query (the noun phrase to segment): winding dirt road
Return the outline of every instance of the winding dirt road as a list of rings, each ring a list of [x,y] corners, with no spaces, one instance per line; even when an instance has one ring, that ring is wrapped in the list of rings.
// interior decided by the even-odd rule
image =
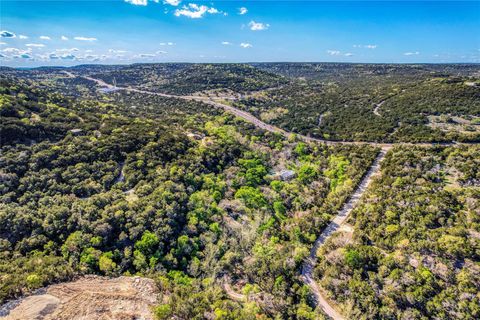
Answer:
[[[223,280],[223,288],[229,297],[233,299],[233,300],[242,301],[247,301],[247,296],[243,294],[235,292],[231,287],[230,285],[230,281],[231,281],[229,277],[225,276]]]
[[[381,106],[382,106],[385,101],[384,99],[383,101],[382,101],[379,103],[374,104],[375,108],[374,107],[373,113],[377,116],[381,117],[382,115],[378,112],[380,111],[378,111]]]
[[[377,156],[369,170],[366,173],[358,185],[349,199],[338,212],[336,216],[331,221],[316,240],[311,250],[308,258],[304,261],[301,272],[301,277],[305,284],[309,286],[315,298],[317,304],[327,315],[333,319],[344,319],[340,313],[334,309],[323,295],[313,276],[313,271],[317,261],[317,253],[319,248],[324,245],[327,239],[341,227],[357,204],[365,191],[370,184],[374,176],[380,171],[381,163],[390,147],[384,147]]]

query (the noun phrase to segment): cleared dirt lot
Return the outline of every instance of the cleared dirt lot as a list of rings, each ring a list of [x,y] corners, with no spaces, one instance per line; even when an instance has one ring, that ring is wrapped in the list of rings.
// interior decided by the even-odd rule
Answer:
[[[17,320],[31,319],[36,320],[62,320],[73,319],[77,320],[98,319],[104,320],[111,319],[126,320],[141,319],[146,320],[153,319],[151,308],[156,302],[157,291],[153,280],[139,277],[125,277],[111,278],[92,276],[88,276],[72,282],[57,284],[46,287],[41,293],[20,299],[7,316],[0,316],[0,319]]]

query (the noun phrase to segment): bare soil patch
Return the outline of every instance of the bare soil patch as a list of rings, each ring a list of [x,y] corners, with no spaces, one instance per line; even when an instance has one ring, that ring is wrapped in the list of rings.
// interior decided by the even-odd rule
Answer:
[[[480,132],[480,117],[470,116],[469,119],[464,118],[456,116],[443,115],[441,116],[428,116],[429,121],[428,126],[439,129],[445,132],[457,132],[465,134],[474,133]]]
[[[157,302],[157,291],[154,281],[150,279],[137,277],[124,277],[112,278],[93,276],[88,276],[72,282],[62,283],[49,286],[37,294],[20,299],[14,308],[5,316],[0,316],[1,319],[16,320],[26,319],[39,320],[78,320],[97,319],[101,320],[112,319],[127,320],[140,319],[147,320],[154,319],[150,308]]]

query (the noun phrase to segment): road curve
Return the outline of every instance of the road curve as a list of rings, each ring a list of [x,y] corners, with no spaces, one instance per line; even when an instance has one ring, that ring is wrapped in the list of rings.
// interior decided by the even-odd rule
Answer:
[[[374,107],[373,113],[377,116],[379,117],[383,116],[379,113],[378,109],[382,106],[385,101],[385,100],[382,101],[381,102],[374,104],[375,109]]]
[[[230,278],[227,276],[226,275],[223,279],[223,288],[229,297],[235,300],[240,301],[247,301],[247,296],[243,294],[238,293],[233,290],[230,285]]]
[[[377,156],[369,170],[367,171],[349,199],[342,207],[328,225],[322,232],[316,240],[310,252],[310,254],[305,260],[302,266],[301,273],[301,278],[304,283],[309,286],[315,298],[317,305],[331,318],[336,320],[345,319],[339,312],[334,309],[323,295],[313,276],[313,271],[317,261],[317,254],[318,250],[334,232],[338,230],[346,220],[353,209],[357,204],[359,200],[372,181],[374,175],[378,173],[381,167],[381,163],[390,147],[383,147]]]
[[[130,87],[120,87],[111,85],[100,79],[93,78],[89,76],[85,76],[77,75],[67,71],[62,71],[69,77],[80,77],[94,82],[98,85],[106,88],[107,89],[113,89],[159,96],[170,98],[199,101],[224,110],[237,116],[253,124],[258,127],[267,131],[280,134],[287,137],[293,133],[272,125],[266,123],[260,120],[250,113],[220,102],[212,98],[188,95],[182,96],[149,91]],[[316,138],[295,133],[298,138],[306,142],[318,142],[330,145],[370,145],[382,148],[389,148],[394,145],[411,146],[420,146],[424,147],[439,146],[467,145],[478,144],[480,143],[476,142],[459,143],[455,142],[429,143],[388,143],[349,141],[335,141]]]

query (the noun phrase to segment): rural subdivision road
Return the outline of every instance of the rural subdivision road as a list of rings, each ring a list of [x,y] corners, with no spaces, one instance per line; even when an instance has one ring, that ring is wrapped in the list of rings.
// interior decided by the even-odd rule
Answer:
[[[313,276],[313,272],[317,261],[317,253],[319,248],[324,245],[327,239],[340,228],[356,205],[370,184],[373,178],[380,170],[381,166],[381,162],[384,158],[389,148],[390,147],[383,147],[379,153],[371,166],[355,189],[353,193],[349,199],[342,207],[323,231],[316,240],[307,259],[303,262],[301,273],[302,279],[305,284],[309,286],[315,298],[317,304],[327,315],[333,319],[344,319],[341,314],[334,309],[323,295]]]

